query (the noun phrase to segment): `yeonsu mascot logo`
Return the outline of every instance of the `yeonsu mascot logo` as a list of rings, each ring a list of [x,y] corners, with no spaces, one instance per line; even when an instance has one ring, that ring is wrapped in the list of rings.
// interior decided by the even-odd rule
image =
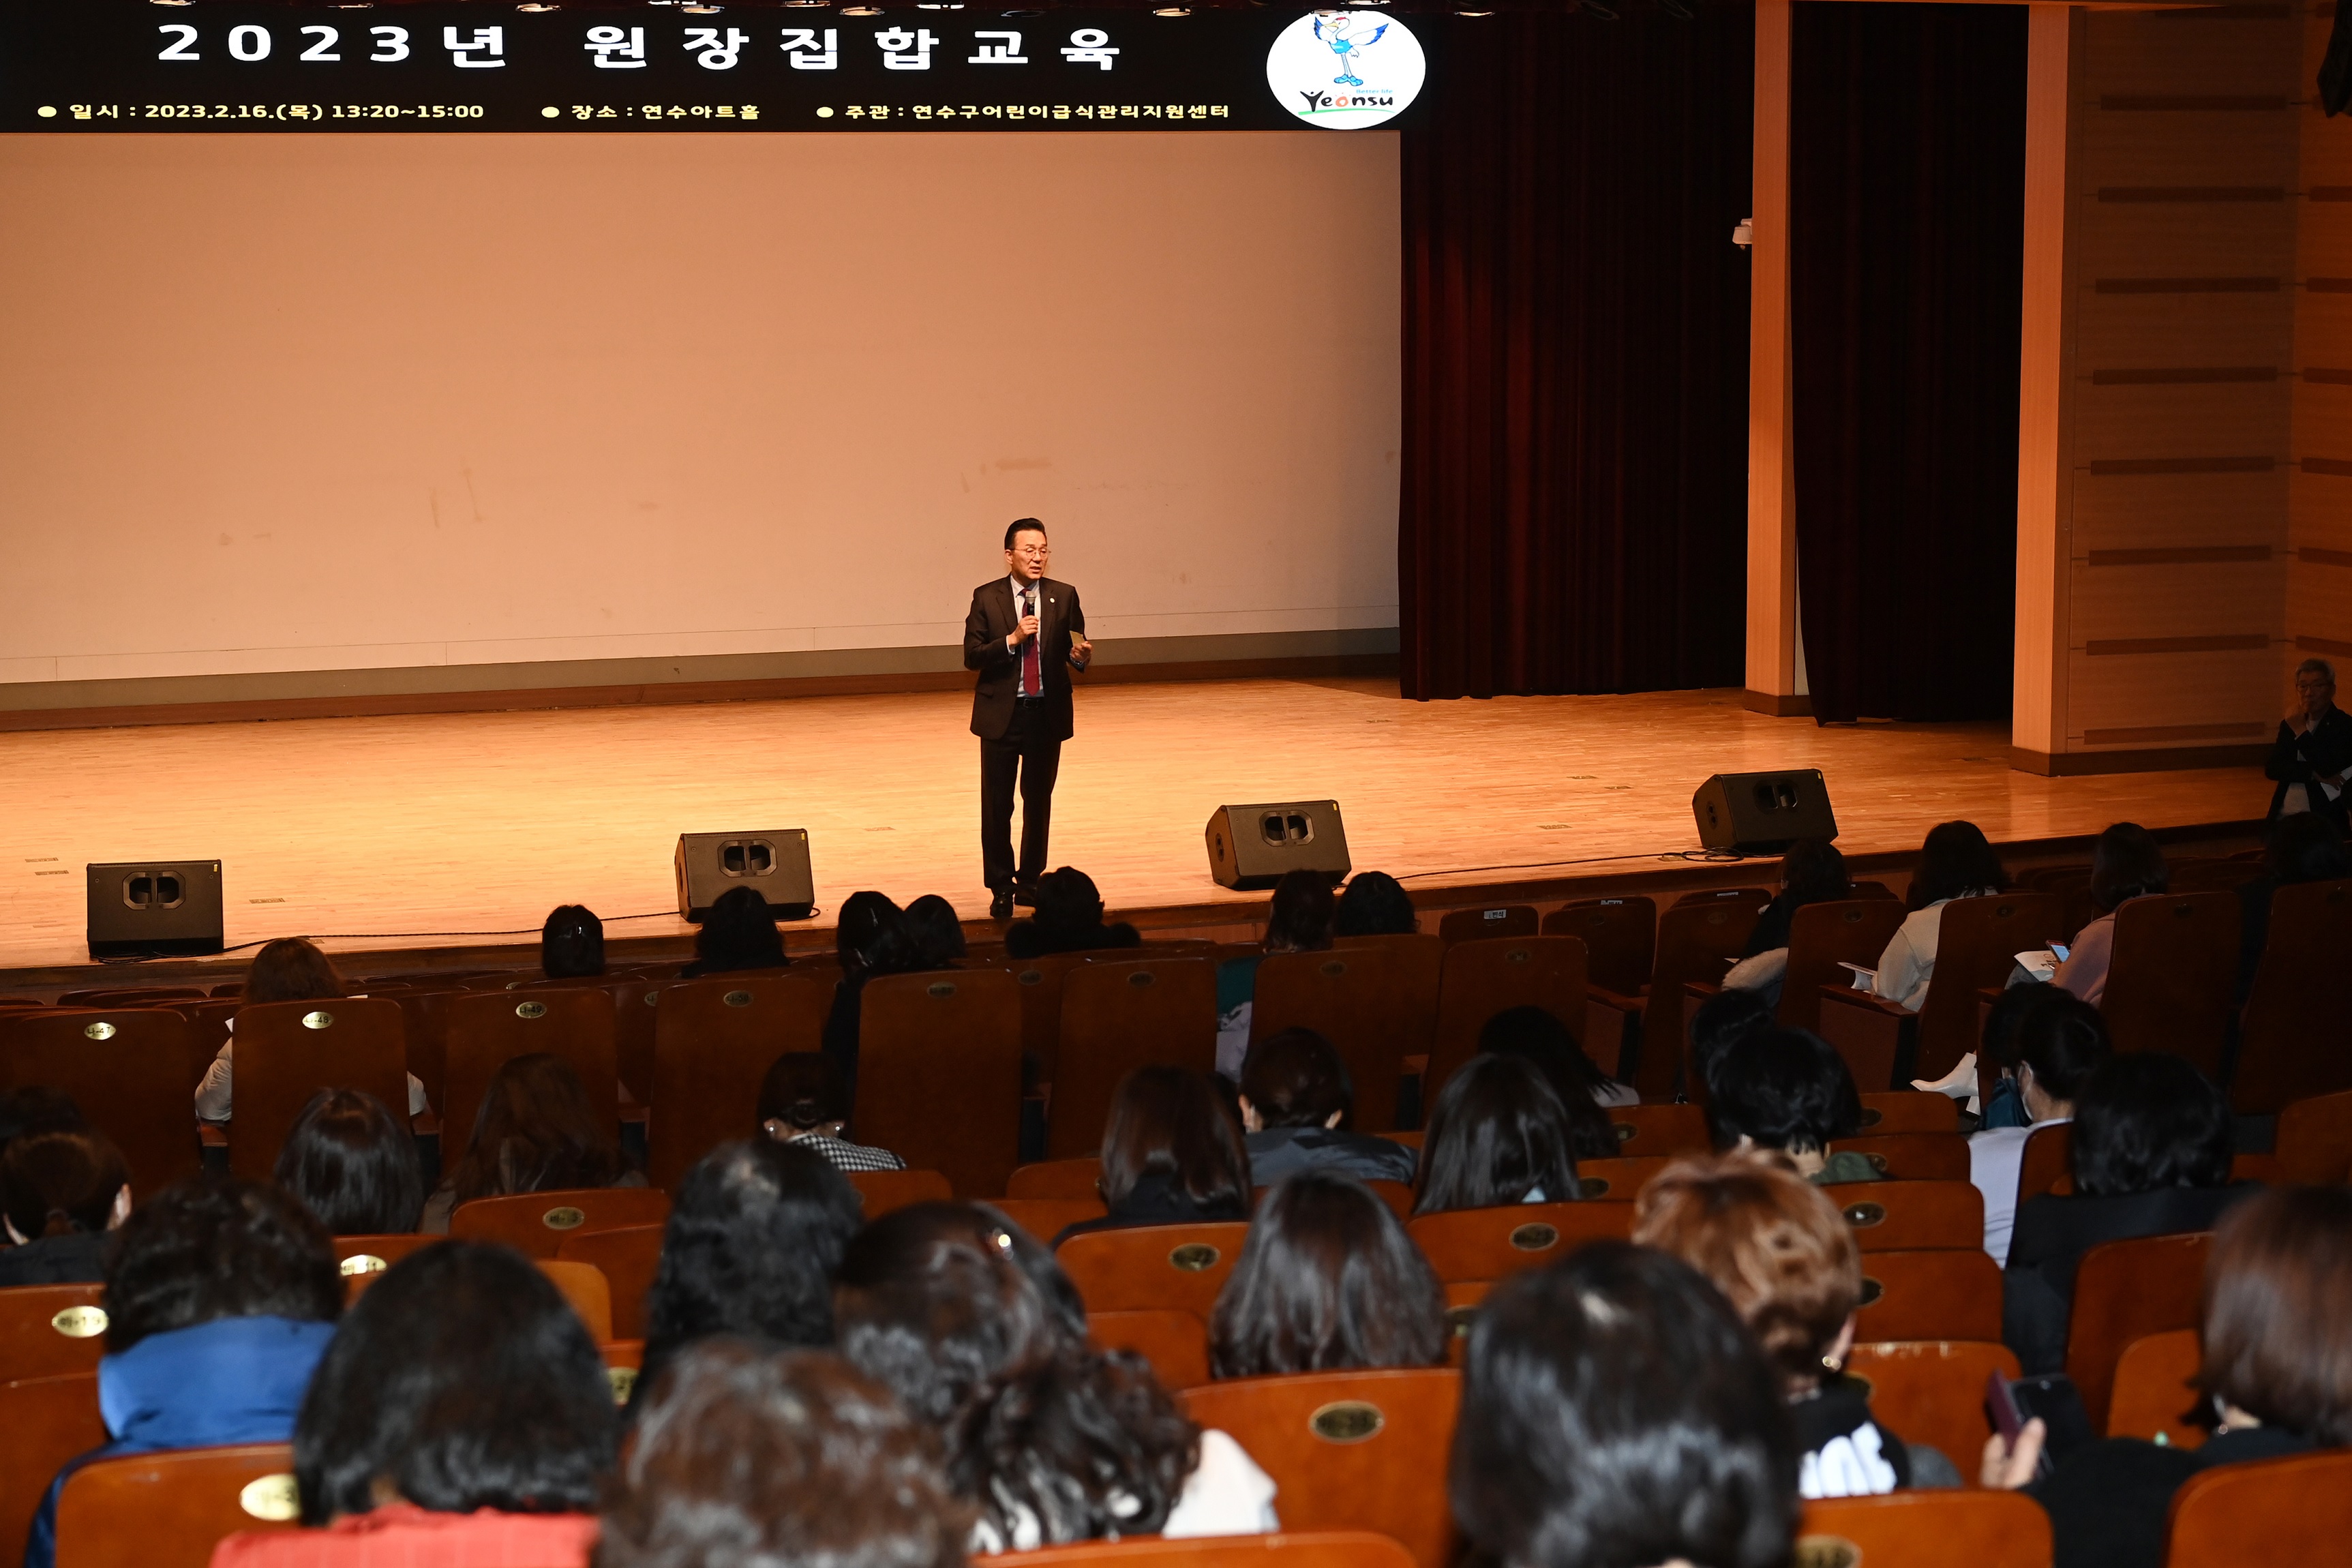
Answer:
[[[1378,125],[1411,105],[1423,83],[1427,62],[1419,43],[1400,19],[1369,11],[1321,10],[1297,18],[1277,37],[1267,56],[1267,80],[1275,98],[1301,121],[1322,129],[1354,129]]]

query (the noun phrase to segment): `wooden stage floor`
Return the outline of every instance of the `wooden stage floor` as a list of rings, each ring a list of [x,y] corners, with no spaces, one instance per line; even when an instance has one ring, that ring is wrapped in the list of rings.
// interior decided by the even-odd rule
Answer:
[[[474,933],[439,946],[536,927],[555,903],[583,901],[608,919],[612,936],[677,937],[671,855],[679,832],[806,826],[822,910],[866,886],[901,900],[940,891],[970,918],[985,912],[977,846],[977,758],[965,694],[935,692],[719,704],[296,721],[0,734],[0,814],[8,839],[0,881],[0,972],[85,963],[83,863],[156,857],[222,859],[231,945],[290,933]],[[1207,876],[1202,827],[1219,803],[1329,797],[1341,802],[1355,866],[1409,877],[1417,891],[1608,872],[1649,872],[1696,843],[1688,798],[1709,773],[1798,766],[1826,773],[1847,854],[1911,850],[1933,822],[1965,816],[2000,842],[2085,834],[2123,817],[2158,827],[2243,821],[2263,813],[2269,785],[2251,768],[2046,779],[2007,768],[2004,725],[1819,727],[1747,712],[1733,690],[1416,704],[1379,680],[1247,680],[1108,686],[1085,692],[1057,789],[1053,859],[1088,869],[1118,910],[1191,910],[1197,923],[1265,897],[1223,892]],[[327,943],[337,949],[427,946],[406,936]]]

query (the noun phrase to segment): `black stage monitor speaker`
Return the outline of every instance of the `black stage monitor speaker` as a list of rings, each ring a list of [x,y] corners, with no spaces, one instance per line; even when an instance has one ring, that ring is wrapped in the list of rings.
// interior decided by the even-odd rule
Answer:
[[[1778,853],[1802,837],[1833,841],[1838,832],[1822,775],[1817,769],[1716,774],[1705,782],[1693,796],[1693,809],[1702,844],[1709,848],[1728,848],[1743,853]]]
[[[746,886],[758,889],[780,920],[806,920],[814,912],[814,900],[806,830],[798,829],[681,835],[674,858],[679,917],[697,923],[704,921],[716,899],[732,888]]]
[[[87,942],[92,959],[211,954],[225,950],[221,861],[204,860],[97,864],[87,865]]]
[[[1349,874],[1350,865],[1339,808],[1335,801],[1221,805],[1208,820],[1205,835],[1212,876],[1222,886],[1237,890],[1272,888],[1285,873],[1297,869],[1317,870],[1337,883]]]

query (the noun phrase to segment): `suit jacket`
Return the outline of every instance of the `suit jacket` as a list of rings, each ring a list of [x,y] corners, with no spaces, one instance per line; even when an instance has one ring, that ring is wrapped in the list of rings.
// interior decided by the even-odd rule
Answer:
[[[1011,725],[1019,688],[1022,654],[1007,650],[1004,640],[1017,630],[1020,616],[1008,574],[975,588],[965,628],[963,658],[966,668],[978,672],[971,728],[974,734],[988,740],[1003,739]],[[1042,686],[1052,734],[1067,740],[1074,731],[1071,648],[1073,637],[1085,634],[1085,620],[1077,591],[1069,584],[1047,577],[1037,584]]]
[[[2274,821],[2280,814],[2289,784],[2305,783],[2311,809],[2333,821],[2341,832],[2352,827],[2352,791],[2330,801],[2314,779],[2318,773],[2335,776],[2352,764],[2352,714],[2333,707],[2306,734],[2299,735],[2283,720],[2265,765],[2265,775],[2277,782],[2268,814]]]
[[[2225,1211],[2260,1190],[2258,1183],[2237,1183],[2219,1188],[2168,1188],[2122,1195],[2044,1194],[2030,1199],[2018,1208],[2004,1282],[2004,1337],[2029,1376],[2063,1371],[2073,1292],[2082,1258],[2095,1245],[2109,1241],[2210,1231]]]

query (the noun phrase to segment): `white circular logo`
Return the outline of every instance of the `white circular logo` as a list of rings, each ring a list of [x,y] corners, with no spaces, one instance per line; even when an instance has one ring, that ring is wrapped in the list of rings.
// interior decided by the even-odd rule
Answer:
[[[1268,51],[1267,83],[1276,99],[1304,122],[1324,129],[1354,129],[1377,125],[1391,119],[1412,104],[1423,82],[1427,62],[1419,43],[1400,19],[1372,10],[1324,10],[1301,16],[1283,30]]]

